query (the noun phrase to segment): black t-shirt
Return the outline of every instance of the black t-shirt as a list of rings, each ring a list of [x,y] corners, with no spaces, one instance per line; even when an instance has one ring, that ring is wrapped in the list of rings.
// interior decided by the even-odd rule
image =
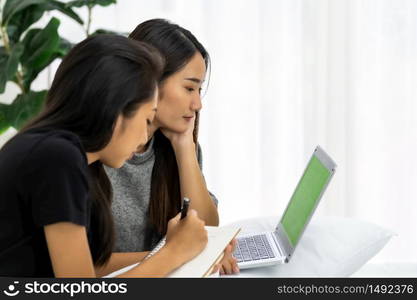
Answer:
[[[0,150],[0,276],[33,277],[53,277],[54,275],[44,234],[44,225],[60,222],[69,222],[89,227],[91,204],[89,194],[89,176],[87,158],[80,141],[76,135],[62,130],[34,129],[18,135]]]

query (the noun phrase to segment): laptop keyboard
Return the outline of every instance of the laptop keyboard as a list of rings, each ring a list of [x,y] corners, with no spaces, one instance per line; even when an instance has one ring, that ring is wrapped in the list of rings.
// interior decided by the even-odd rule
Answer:
[[[237,260],[238,263],[243,262],[263,259],[274,258],[275,256],[270,245],[268,240],[265,234],[257,235],[247,237],[237,238],[237,245],[233,255]]]

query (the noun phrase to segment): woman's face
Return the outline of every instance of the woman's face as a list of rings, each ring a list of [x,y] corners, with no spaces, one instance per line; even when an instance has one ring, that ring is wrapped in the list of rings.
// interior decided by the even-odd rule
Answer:
[[[202,107],[200,93],[202,84],[205,77],[206,69],[204,59],[198,51],[185,66],[180,70],[167,78],[162,84],[160,88],[160,96],[158,104],[158,111],[155,118],[155,122],[154,126],[164,128],[179,133],[185,132],[190,125],[194,121],[196,114]]]
[[[122,167],[126,160],[130,159],[136,151],[137,148],[147,143],[148,139],[148,128],[152,123],[155,118],[158,95],[158,90],[155,91],[153,99],[141,105],[137,111],[129,118],[124,118],[123,116],[119,116],[111,139],[108,145],[100,151],[100,159],[103,164],[113,168],[118,168]]]

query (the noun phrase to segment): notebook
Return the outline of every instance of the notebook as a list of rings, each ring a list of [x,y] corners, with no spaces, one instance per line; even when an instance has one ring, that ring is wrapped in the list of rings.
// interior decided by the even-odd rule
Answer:
[[[204,250],[198,255],[169,274],[167,277],[205,277],[209,276],[214,266],[222,259],[224,250],[231,241],[236,237],[240,230],[240,228],[231,226],[219,227],[205,226],[208,234],[208,242]],[[140,264],[141,263],[135,263],[135,264],[125,267],[104,277],[114,277],[131,269]]]
[[[197,256],[179,268],[170,273],[167,277],[205,277],[209,276],[214,266],[222,259],[224,250],[227,246],[239,232],[241,228],[231,227],[219,227],[205,226],[208,233],[208,242],[206,248]]]

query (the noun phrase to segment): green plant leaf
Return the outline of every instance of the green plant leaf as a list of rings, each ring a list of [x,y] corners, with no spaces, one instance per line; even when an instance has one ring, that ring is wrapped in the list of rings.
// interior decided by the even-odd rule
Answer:
[[[45,1],[39,4],[34,4],[30,5],[16,13],[12,16],[8,23],[7,30],[9,38],[12,42],[17,43],[24,31],[28,29],[31,25],[38,21],[43,15],[45,11],[57,10],[64,14],[73,19],[80,24],[83,24],[83,20],[75,13],[73,9],[62,2],[53,0]]]
[[[0,49],[0,93],[4,93],[5,86],[8,80],[12,79],[17,71],[18,67],[19,60],[22,54],[24,49],[23,44],[19,43],[12,48],[10,54],[7,54],[3,46]]]
[[[92,7],[96,5],[103,6],[108,6],[112,4],[116,4],[116,0],[76,0],[72,1],[67,2],[67,6],[72,7],[78,7],[87,6]]]
[[[7,68],[6,67],[9,57],[4,47],[0,47],[0,93],[3,93],[4,91],[7,80],[7,75],[6,77],[7,72]]]
[[[71,50],[74,45],[75,44],[73,44],[64,38],[60,37],[59,45],[57,51],[58,58],[59,57],[63,57]]]
[[[55,60],[55,59],[64,57],[70,50],[73,46],[69,41],[63,38],[60,38],[59,45],[56,52],[52,54],[46,62],[38,67],[34,68],[26,68],[25,71],[23,78],[24,86],[25,90],[29,90],[32,82],[34,81],[39,74],[41,72]],[[32,34],[36,34],[36,31],[31,33]]]
[[[92,35],[104,34],[108,34],[123,35],[128,36],[128,33],[122,33],[110,30],[104,29],[98,29],[91,34]]]
[[[68,53],[74,46],[74,44],[73,44],[69,41],[68,40],[61,37],[59,39],[59,45],[57,51],[58,57],[63,57],[68,54]]]
[[[50,57],[54,55],[57,51],[59,44],[60,39],[57,31],[60,23],[61,22],[57,19],[53,17],[44,29],[31,29],[26,35],[22,42],[25,46],[25,50],[21,58],[22,65],[28,70],[33,69],[37,69],[45,65],[46,61],[50,61]]]
[[[5,4],[3,9],[2,24],[3,26],[8,24],[8,23],[13,16],[14,15],[19,12],[23,10],[29,6],[36,4],[41,4],[46,2],[48,0],[7,0]]]
[[[14,43],[18,42],[23,32],[40,19],[44,13],[44,8],[40,5],[31,5],[13,15],[9,22],[7,26],[7,32],[9,36],[9,40]]]
[[[31,84],[36,78],[39,74],[41,72],[55,60],[55,59],[64,57],[71,49],[73,46],[69,41],[63,38],[60,38],[59,46],[54,54],[50,56],[48,60],[42,65],[36,68],[34,68],[26,69],[23,77],[24,85],[25,90],[29,90]]]
[[[48,58],[48,62],[47,60],[44,65],[42,65],[38,68],[27,69],[23,76],[23,82],[24,88],[26,91],[30,90],[30,87],[32,83],[43,70],[44,69],[57,58],[60,57],[56,54],[53,55]]]
[[[68,3],[58,2],[60,1],[49,0],[45,5],[45,9],[49,11],[50,10],[57,10],[64,14],[73,19],[80,24],[84,24],[83,20],[78,16],[71,7],[66,4]]]
[[[13,102],[5,108],[3,107],[6,117],[6,121],[8,124],[18,130],[20,130],[23,126],[26,123],[34,117],[41,111],[44,101],[46,97],[47,91],[40,91],[36,92],[31,90],[28,94],[19,94]]]
[[[8,105],[0,103],[0,135],[6,131],[10,126],[10,124],[7,118]]]

